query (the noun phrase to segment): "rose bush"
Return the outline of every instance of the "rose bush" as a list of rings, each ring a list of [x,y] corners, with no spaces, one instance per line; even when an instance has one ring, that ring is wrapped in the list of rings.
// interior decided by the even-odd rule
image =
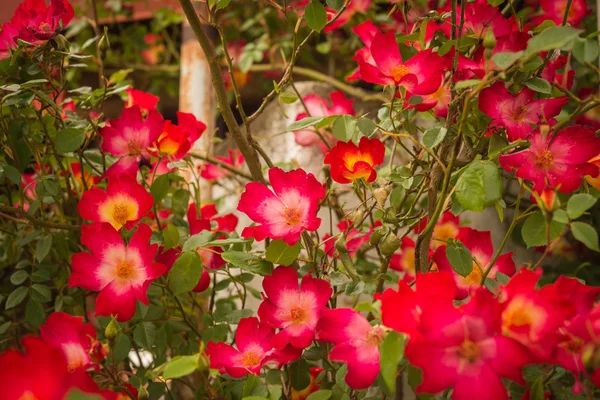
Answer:
[[[132,86],[132,70],[176,72],[179,56],[173,45],[181,15],[163,10],[157,14],[150,29],[133,24],[130,37],[100,30],[99,20],[80,16],[67,0],[25,0],[0,30],[0,269],[1,397],[8,400],[143,399],[322,400],[404,398],[414,391],[419,399],[592,399],[600,396],[600,292],[597,200],[600,196],[599,47],[593,14],[584,0],[528,1],[327,0],[250,2],[213,0],[200,4],[202,18],[189,0],[179,2],[206,56],[225,132],[235,145],[227,156],[201,153],[195,147],[200,139],[218,140],[194,115],[179,111],[175,122],[161,114],[161,98]],[[283,116],[293,121],[284,133],[307,151],[317,150],[309,165],[273,163],[253,125],[270,102],[278,102]],[[301,94],[296,84],[300,78],[329,83],[330,95]],[[265,92],[251,114],[243,88],[247,84]],[[83,86],[83,70],[97,74],[98,87]],[[107,101],[123,100],[119,115],[109,116]],[[224,198],[212,199],[212,187],[223,187]],[[128,12],[111,3],[102,12]],[[288,104],[296,104],[301,112],[287,116]],[[485,211],[484,223],[469,222]],[[129,68],[109,72],[119,61]]]

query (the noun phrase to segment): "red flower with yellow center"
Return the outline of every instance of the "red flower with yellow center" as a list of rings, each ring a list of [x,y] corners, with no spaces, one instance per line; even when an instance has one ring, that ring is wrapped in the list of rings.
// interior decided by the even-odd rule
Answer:
[[[588,175],[592,177],[598,176],[599,170],[598,166],[593,164],[592,159],[600,154],[600,139],[595,135],[595,131],[589,128],[581,126],[571,126],[555,133],[535,131],[529,139],[531,146],[527,149],[500,156],[499,161],[501,166],[508,171],[516,171],[515,175],[520,178],[532,181],[534,185],[534,189],[539,193],[548,188],[553,188],[565,193],[570,193],[574,191],[580,186],[583,176]]]
[[[138,227],[128,244],[124,244],[120,234],[107,224],[87,226],[83,231],[81,242],[90,249],[92,253],[82,252],[73,255],[72,262],[73,271],[69,279],[69,287],[80,287],[100,293],[96,299],[96,314],[104,316],[116,315],[119,321],[126,321],[132,318],[135,313],[137,299],[148,306],[147,292],[150,282],[163,274],[167,268],[163,265],[153,262],[157,249],[157,244],[149,245],[152,230],[148,225],[142,224]]]
[[[83,194],[78,206],[79,213],[83,219],[89,220],[95,222],[106,222],[111,224],[114,229],[119,230],[124,226],[129,226],[136,222],[148,213],[154,202],[152,195],[146,191],[144,187],[128,176],[124,176],[119,179],[115,178],[109,179],[106,191],[95,186]]]
[[[352,142],[338,142],[325,156],[324,163],[331,166],[331,176],[334,181],[343,184],[347,184],[359,179],[364,179],[368,182],[372,182],[377,178],[377,173],[374,168],[383,163],[385,152],[385,147],[379,139],[375,138],[369,139],[366,137],[362,137],[358,146]]]

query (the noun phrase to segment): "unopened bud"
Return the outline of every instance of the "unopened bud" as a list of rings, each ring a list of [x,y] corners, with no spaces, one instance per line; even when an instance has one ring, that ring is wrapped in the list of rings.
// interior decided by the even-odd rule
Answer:
[[[353,222],[358,224],[362,222],[363,220],[365,211],[364,210],[362,207],[359,207],[350,214],[350,220]]]
[[[369,239],[369,244],[374,245],[378,244],[381,239],[389,232],[389,227],[385,225],[375,228]]]
[[[147,400],[149,397],[149,393],[145,387],[144,386],[140,386],[138,390],[138,395],[137,399],[140,400]]]
[[[537,203],[541,207],[546,211],[552,213],[560,207],[560,201],[555,191],[551,189],[545,189],[535,198]]]
[[[379,207],[383,209],[385,205],[387,199],[390,193],[389,189],[388,191],[388,186],[384,186],[376,189],[373,192],[373,196],[375,199]]]
[[[390,223],[394,224],[394,223],[398,222],[396,209],[393,207],[389,207],[391,208],[386,209],[384,213],[383,218],[384,222]]]
[[[54,41],[55,41],[59,49],[68,52],[70,48],[70,42],[61,34],[59,34],[54,37]]]
[[[399,249],[401,242],[400,238],[397,237],[393,232],[389,232],[387,236],[383,239],[380,245],[380,249],[382,254],[389,257],[395,253]]]
[[[496,39],[493,33],[492,29],[487,29],[483,39],[483,46],[487,49],[493,49],[496,45]]]
[[[345,236],[341,235],[335,242],[334,248],[340,253],[347,253],[346,243],[346,239]]]
[[[115,319],[113,318],[107,326],[105,330],[105,337],[110,340],[111,340],[115,339],[119,331],[119,326]]]
[[[484,51],[484,56],[485,60],[490,60],[493,54],[493,50],[488,48],[487,47]]]

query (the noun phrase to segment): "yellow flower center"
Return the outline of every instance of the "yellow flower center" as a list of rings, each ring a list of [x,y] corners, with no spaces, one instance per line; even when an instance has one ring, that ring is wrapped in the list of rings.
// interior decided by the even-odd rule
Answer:
[[[129,211],[127,205],[126,205],[122,203],[118,203],[113,206],[112,217],[114,221],[121,225],[125,225],[129,218]]]
[[[287,225],[291,226],[295,225],[299,223],[301,218],[300,213],[298,209],[290,208],[289,207],[285,209],[284,214],[284,218]]]
[[[480,267],[476,264],[478,263],[473,262],[472,269],[471,273],[464,278],[466,283],[470,285],[479,285],[481,281],[482,276],[482,272]]]
[[[403,77],[410,73],[410,71],[408,67],[404,65],[401,65],[394,67],[391,72],[394,81],[398,83]]]
[[[293,322],[297,324],[299,324],[305,322],[307,316],[305,310],[301,308],[297,307],[294,307],[290,312],[290,317]]]
[[[384,328],[380,325],[376,325],[372,327],[372,328],[369,332],[366,339],[366,342],[373,345],[379,345],[384,339],[386,335],[386,329]]]
[[[50,32],[51,30],[51,25],[46,22],[41,22],[39,25],[39,30],[42,32]]]
[[[140,144],[136,141],[134,140],[130,140],[127,145],[129,155],[139,155],[141,152],[141,148]]]
[[[474,363],[478,358],[480,354],[480,349],[478,344],[466,338],[461,344],[458,349],[458,356],[463,359],[470,363]]]
[[[525,106],[520,106],[515,112],[513,116],[513,118],[517,121],[523,121],[526,115],[527,111],[527,107]]]
[[[117,266],[117,276],[122,279],[127,279],[131,277],[133,273],[133,266],[129,261],[125,260],[122,260]]]
[[[241,360],[242,364],[246,367],[252,367],[256,366],[260,363],[260,359],[259,355],[251,351],[244,353]]]
[[[539,167],[546,168],[550,166],[552,164],[553,160],[553,156],[550,150],[546,149],[543,150],[537,153],[536,163]]]

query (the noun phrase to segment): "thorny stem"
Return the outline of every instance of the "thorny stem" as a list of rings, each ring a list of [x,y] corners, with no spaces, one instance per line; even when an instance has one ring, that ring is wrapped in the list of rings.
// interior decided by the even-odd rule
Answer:
[[[225,86],[217,53],[213,47],[192,4],[191,0],[179,0],[186,17],[197,38],[198,42],[206,56],[214,89],[217,97],[218,107],[229,130],[233,138],[243,155],[254,181],[265,182],[257,152],[239,128],[232,110],[229,105]]]

